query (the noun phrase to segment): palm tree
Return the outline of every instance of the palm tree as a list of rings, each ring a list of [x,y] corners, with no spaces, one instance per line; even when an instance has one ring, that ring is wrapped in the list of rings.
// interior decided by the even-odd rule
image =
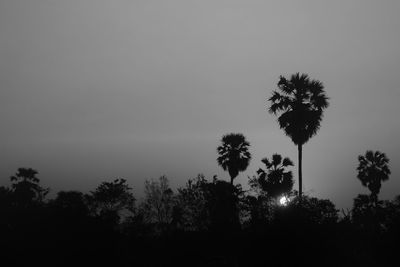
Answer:
[[[312,137],[316,134],[320,127],[323,115],[323,110],[328,107],[328,98],[325,94],[323,84],[317,80],[310,80],[307,74],[302,74],[296,73],[291,76],[289,80],[282,76],[277,84],[279,91],[273,91],[272,96],[268,99],[271,103],[269,108],[269,112],[275,115],[279,115],[278,120],[279,126],[284,130],[285,134],[291,138],[293,142],[298,148],[298,166],[299,188],[299,195],[300,201],[302,194],[302,146]]]
[[[218,163],[223,169],[228,171],[231,179],[231,183],[233,186],[233,181],[237,176],[239,172],[242,172],[247,169],[251,158],[251,155],[249,151],[249,143],[242,134],[238,133],[231,133],[223,136],[221,140],[221,145],[217,147],[217,152],[219,156],[217,159]]]
[[[287,170],[288,166],[293,166],[293,162],[289,158],[285,157],[282,161],[282,156],[278,154],[273,154],[271,161],[267,158],[262,159],[262,162],[266,165],[266,170],[261,169],[261,168],[257,171],[258,177],[257,181],[262,190],[266,192],[269,197],[274,198],[281,196],[286,193],[291,192],[293,185],[293,177],[292,172]]]
[[[371,197],[377,202],[377,195],[379,194],[382,182],[388,180],[391,172],[388,165],[389,161],[385,154],[378,151],[374,152],[370,150],[366,152],[365,156],[360,155],[358,158],[359,162],[357,169],[358,173],[357,177],[362,183],[362,185],[367,187],[371,192]]]

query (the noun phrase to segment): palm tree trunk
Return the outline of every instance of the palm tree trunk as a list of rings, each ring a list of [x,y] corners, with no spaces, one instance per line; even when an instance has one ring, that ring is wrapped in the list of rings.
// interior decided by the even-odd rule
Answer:
[[[298,144],[298,169],[299,187],[299,200],[301,204],[302,196],[302,144]]]
[[[231,168],[228,169],[228,170],[230,177],[230,181],[231,185],[233,185],[233,181],[234,179],[237,175],[237,173]]]

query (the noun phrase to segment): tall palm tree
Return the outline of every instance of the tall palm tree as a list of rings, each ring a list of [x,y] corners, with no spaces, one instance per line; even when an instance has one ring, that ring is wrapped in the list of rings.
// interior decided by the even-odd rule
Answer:
[[[293,142],[298,148],[298,166],[299,188],[299,195],[300,201],[302,194],[302,146],[312,137],[316,134],[320,127],[323,115],[323,111],[328,107],[328,98],[325,94],[323,84],[317,80],[311,80],[307,74],[301,74],[297,73],[292,75],[289,80],[282,76],[277,85],[279,90],[273,91],[272,96],[268,99],[271,103],[269,108],[269,112],[275,115],[279,115],[278,120],[279,125],[284,131],[286,135],[290,137]]]
[[[231,133],[223,136],[221,140],[221,145],[217,147],[217,152],[219,156],[217,159],[218,163],[223,169],[228,171],[231,179],[231,183],[233,186],[233,181],[241,171],[242,172],[247,169],[251,158],[251,155],[249,151],[249,143],[242,134],[238,133]]]
[[[365,156],[360,155],[358,158],[359,162],[357,169],[358,173],[357,177],[362,183],[362,185],[367,187],[371,192],[371,197],[377,202],[377,195],[379,194],[382,182],[388,180],[391,172],[388,165],[389,161],[385,154],[378,151],[374,152],[370,150],[366,152]]]

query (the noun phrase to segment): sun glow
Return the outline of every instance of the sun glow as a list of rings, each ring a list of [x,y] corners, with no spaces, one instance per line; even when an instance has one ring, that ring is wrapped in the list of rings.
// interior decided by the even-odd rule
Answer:
[[[282,196],[279,200],[279,204],[282,206],[287,206],[289,202],[289,200],[286,196]]]

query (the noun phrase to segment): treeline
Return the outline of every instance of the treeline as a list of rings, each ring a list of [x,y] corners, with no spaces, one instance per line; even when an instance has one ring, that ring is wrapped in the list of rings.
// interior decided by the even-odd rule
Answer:
[[[137,200],[126,180],[118,179],[103,182],[91,192],[60,191],[54,199],[46,199],[49,189],[41,186],[37,170],[22,167],[10,178],[11,186],[0,188],[0,249],[4,266],[96,266],[100,265],[117,266],[332,266],[399,266],[397,253],[400,240],[400,196],[390,201],[380,200],[378,196],[383,182],[388,180],[390,175],[389,161],[385,154],[378,151],[368,151],[359,157],[358,178],[371,194],[355,196],[352,210],[338,211],[330,200],[304,195],[302,191],[302,147],[318,132],[324,111],[328,106],[328,98],[320,81],[311,79],[306,75],[297,73],[288,78],[280,77],[276,90],[268,100],[270,113],[278,116],[278,124],[298,148],[298,191],[293,190],[293,161],[276,153],[260,161],[264,165],[248,181],[251,190],[245,192],[240,185],[234,185],[234,179],[247,168],[251,159],[250,144],[241,133],[231,133],[223,136],[217,150],[217,162],[230,176],[229,183],[214,176],[210,180],[200,174],[175,191],[169,185],[167,177],[146,181],[143,200]]]
[[[300,203],[297,191],[292,191],[293,182],[287,169],[292,164],[290,160],[275,153],[271,159],[263,159],[266,167],[249,179],[250,191],[244,192],[240,186],[216,178],[207,179],[201,174],[187,181],[186,185],[174,191],[169,185],[167,177],[162,176],[157,180],[146,181],[143,200],[136,200],[126,180],[120,179],[102,183],[91,192],[59,191],[54,199],[45,199],[49,189],[41,186],[37,171],[29,168],[20,168],[11,178],[11,187],[0,187],[1,242],[2,260],[8,262],[6,266],[26,266],[31,265],[54,266],[108,264],[115,266],[233,266],[269,265],[288,266],[300,263],[311,265],[338,266],[389,266],[397,258],[400,224],[400,196],[391,201],[380,201],[372,181],[363,183],[371,188],[371,195],[357,195],[352,210],[339,212],[331,201],[303,195]],[[364,158],[360,156],[359,177],[363,182],[365,170],[363,166],[370,169],[372,156],[383,154],[368,152]],[[276,182],[279,176],[284,179]]]

